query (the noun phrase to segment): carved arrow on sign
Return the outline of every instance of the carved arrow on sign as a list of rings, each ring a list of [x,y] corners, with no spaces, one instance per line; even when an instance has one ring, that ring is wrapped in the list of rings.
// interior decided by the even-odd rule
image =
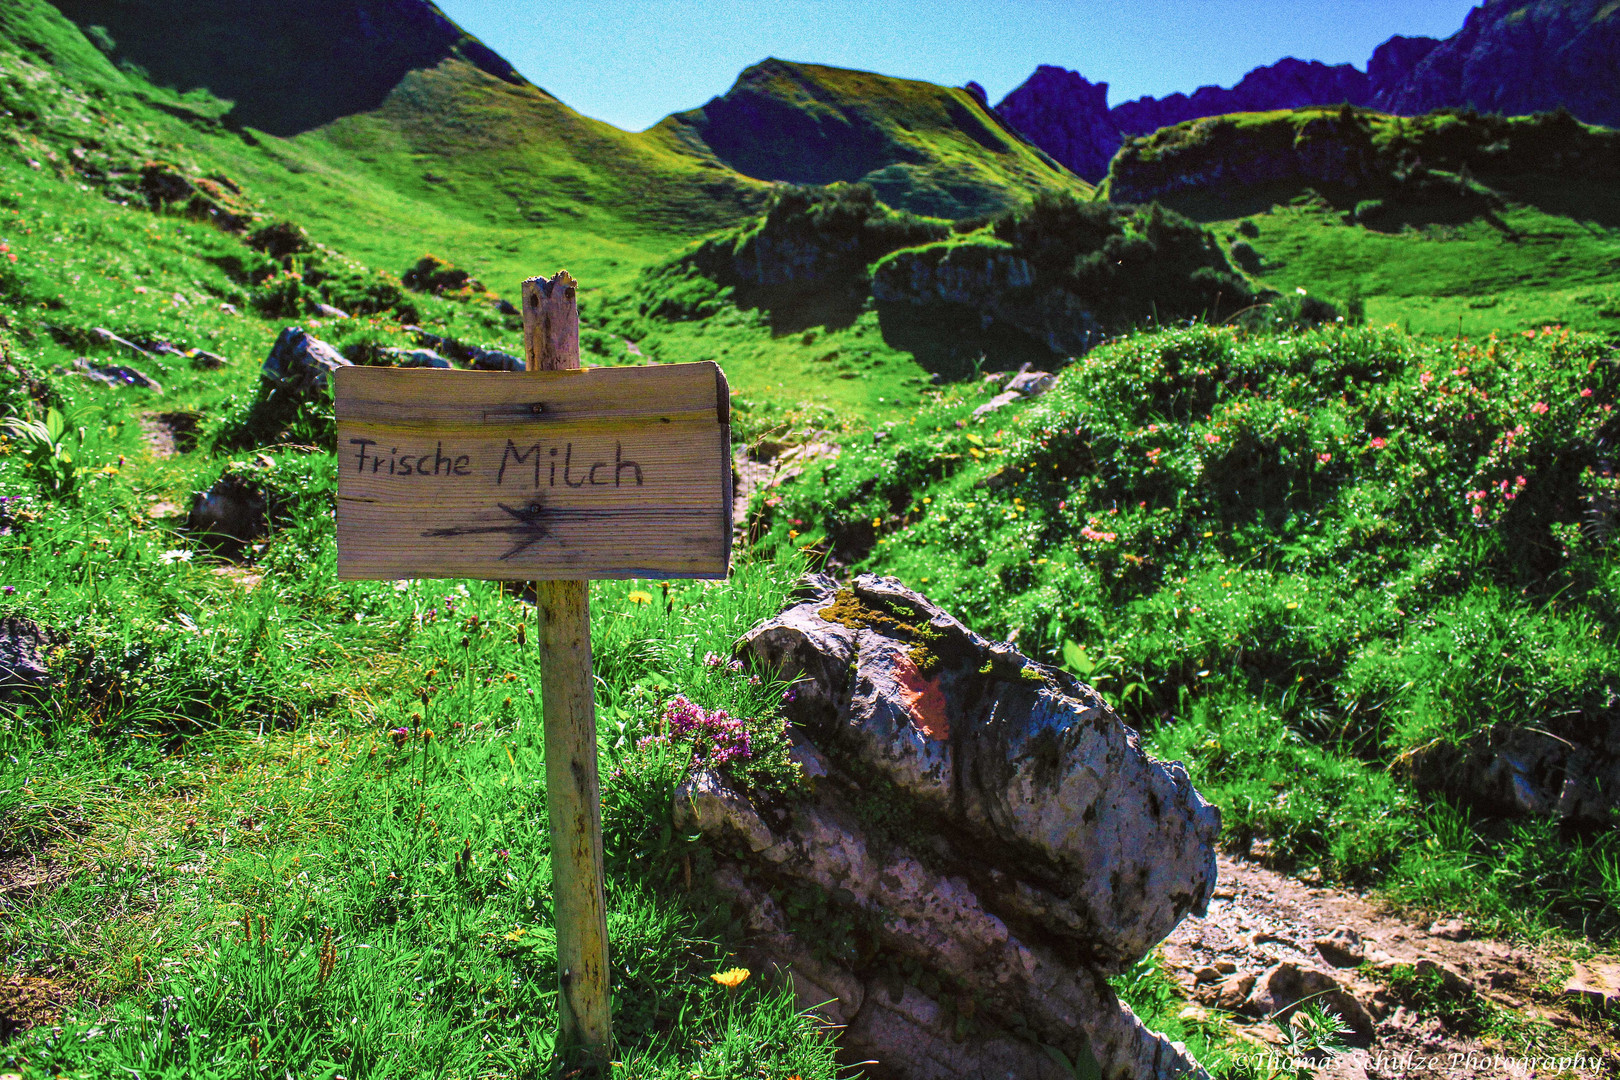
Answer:
[[[509,559],[523,552],[548,535],[549,531],[540,520],[546,509],[538,502],[532,502],[525,507],[515,508],[504,503],[498,503],[499,508],[512,517],[515,522],[481,526],[459,526],[422,531],[422,537],[447,537],[476,534],[509,533],[516,539],[514,545],[499,557],[503,560]]]

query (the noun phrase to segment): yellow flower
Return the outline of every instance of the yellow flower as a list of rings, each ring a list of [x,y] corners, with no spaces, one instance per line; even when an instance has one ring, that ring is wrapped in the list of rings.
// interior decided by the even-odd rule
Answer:
[[[631,603],[644,605],[652,603],[653,598],[650,593],[640,590],[633,590],[628,595],[628,599]]]
[[[751,973],[748,969],[738,967],[709,976],[715,981],[726,988],[734,989],[747,979]]]
[[[789,539],[795,539],[800,535],[798,531],[791,528],[788,533]]]
[[[514,942],[519,940],[527,933],[524,928],[520,927],[503,935],[505,940]]]

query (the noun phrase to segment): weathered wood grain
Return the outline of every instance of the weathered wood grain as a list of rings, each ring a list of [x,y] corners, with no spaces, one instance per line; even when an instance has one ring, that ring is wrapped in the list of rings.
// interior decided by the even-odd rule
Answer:
[[[611,1014],[597,747],[587,581],[540,580],[535,582],[539,627],[548,811],[552,842],[553,905],[559,969],[559,1049],[566,1059],[580,1055],[600,1070],[612,1053]],[[528,279],[523,286],[526,362],[530,371],[579,369],[576,285],[565,271],[550,279]]]

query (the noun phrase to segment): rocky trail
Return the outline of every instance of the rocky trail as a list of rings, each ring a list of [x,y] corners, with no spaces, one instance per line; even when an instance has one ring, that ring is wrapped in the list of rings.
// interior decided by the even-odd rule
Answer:
[[[1318,1075],[1336,1080],[1382,1080],[1417,1075],[1457,1077],[1620,1077],[1620,964],[1615,957],[1575,960],[1553,944],[1515,943],[1474,937],[1460,920],[1419,926],[1352,892],[1312,886],[1256,864],[1223,856],[1207,916],[1183,919],[1162,946],[1162,954],[1191,1000],[1190,1012],[1201,1017],[1230,1016],[1240,1037],[1272,1049],[1281,1044],[1281,1033],[1265,1016],[1316,994],[1357,1032],[1348,1038],[1356,1048],[1325,1066]],[[1570,1069],[1526,1059],[1530,1053],[1553,1054],[1586,1056],[1587,1062]],[[1411,976],[1432,988],[1414,1000]]]

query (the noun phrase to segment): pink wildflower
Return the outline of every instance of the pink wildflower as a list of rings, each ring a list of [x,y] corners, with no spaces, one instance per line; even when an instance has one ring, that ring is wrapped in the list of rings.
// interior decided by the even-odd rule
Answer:
[[[1384,449],[1387,444],[1385,439],[1381,437],[1375,437],[1370,440],[1370,444],[1373,449],[1378,450]]]
[[[1546,414],[1549,410],[1549,406],[1544,402],[1537,401],[1530,406],[1530,411],[1535,414],[1540,415]]]
[[[1580,391],[1580,396],[1583,398],[1588,398],[1592,396],[1593,392],[1592,388],[1585,388]]]

